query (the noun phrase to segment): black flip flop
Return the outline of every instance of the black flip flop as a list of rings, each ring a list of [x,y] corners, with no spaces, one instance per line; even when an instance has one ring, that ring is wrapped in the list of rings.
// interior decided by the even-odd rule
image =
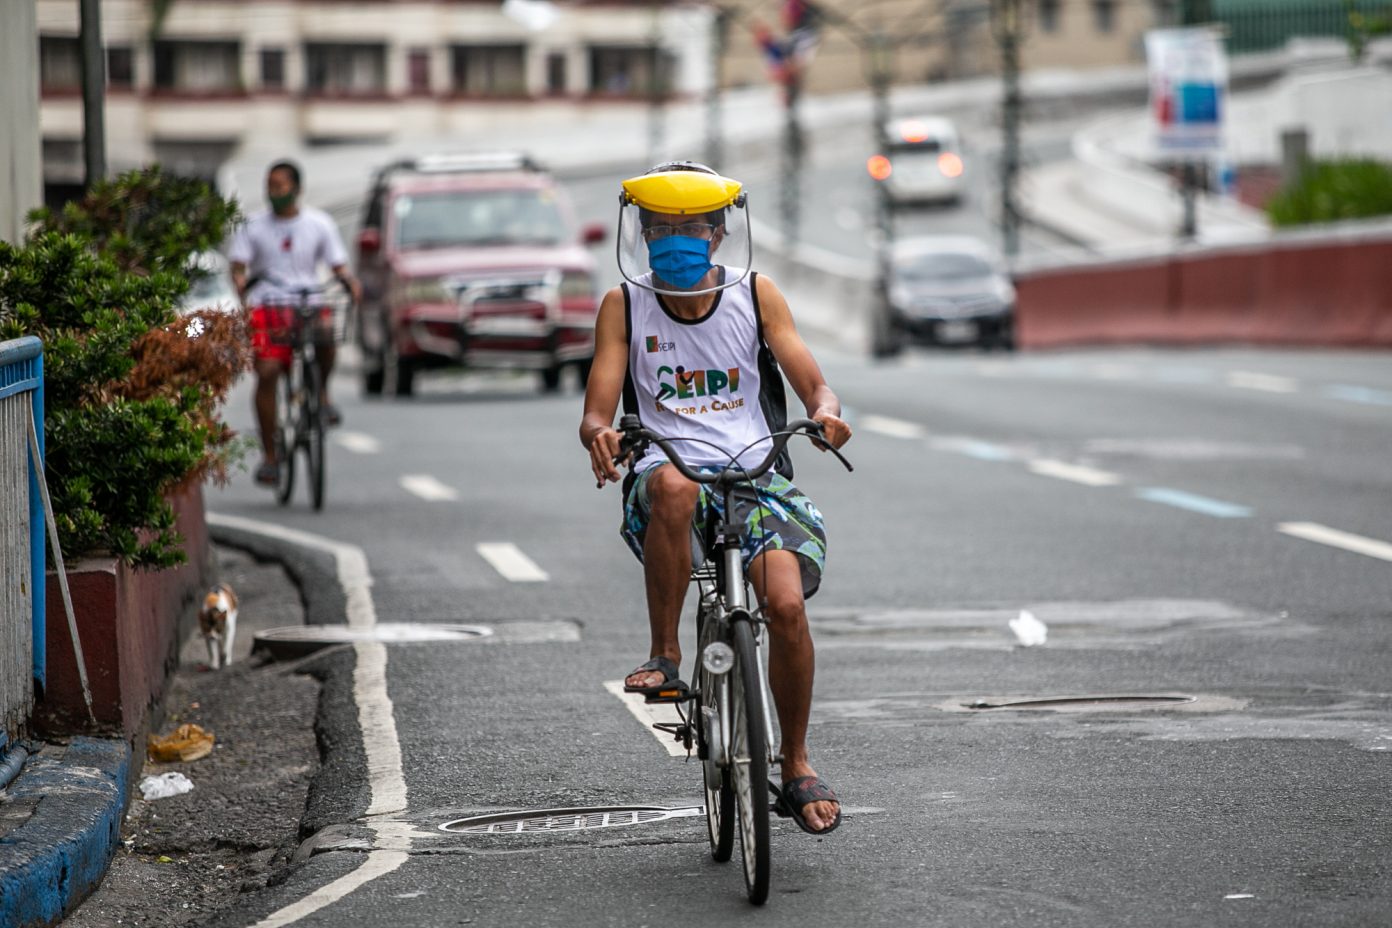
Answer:
[[[778,787],[778,796],[774,810],[779,817],[790,818],[805,832],[814,835],[827,835],[841,824],[842,818],[839,800],[829,785],[818,776],[803,776],[784,783]],[[830,801],[839,803],[836,816],[832,823],[824,829],[818,830],[811,828],[801,810],[808,804],[820,801]]]
[[[650,699],[657,698],[668,699],[684,697],[688,690],[687,684],[679,678],[679,668],[673,661],[663,655],[651,659],[631,672],[627,676],[645,672],[660,672],[664,678],[662,682],[656,685],[646,687],[624,686],[624,692],[640,694]]]

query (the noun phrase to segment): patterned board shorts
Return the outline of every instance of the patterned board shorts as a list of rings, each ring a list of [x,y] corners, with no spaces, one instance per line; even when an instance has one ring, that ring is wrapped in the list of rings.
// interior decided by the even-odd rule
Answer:
[[[768,550],[789,550],[798,555],[805,597],[811,597],[819,587],[826,557],[826,537],[823,517],[813,503],[782,475],[771,472],[756,480],[756,486],[741,484],[735,491],[735,520],[745,526],[741,545],[743,563],[747,572],[752,559]],[[637,476],[625,499],[623,524],[619,532],[638,558],[642,561],[645,532],[651,512],[648,490],[649,478],[659,467],[651,467]],[[716,527],[723,520],[724,501],[722,495],[701,484],[692,526],[694,538],[703,550],[709,551]]]

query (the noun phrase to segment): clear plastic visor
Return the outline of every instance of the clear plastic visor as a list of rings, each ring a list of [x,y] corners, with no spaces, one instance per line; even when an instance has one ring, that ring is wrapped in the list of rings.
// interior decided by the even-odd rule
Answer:
[[[692,296],[712,293],[738,284],[747,276],[752,260],[752,241],[744,198],[716,214],[663,214],[646,210],[622,196],[617,237],[617,258],[621,274],[630,283],[656,293],[672,296]],[[722,280],[717,268],[722,265],[729,269]]]

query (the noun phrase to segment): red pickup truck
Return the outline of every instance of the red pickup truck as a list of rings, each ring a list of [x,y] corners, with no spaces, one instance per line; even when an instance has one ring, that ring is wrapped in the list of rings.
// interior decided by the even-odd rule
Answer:
[[[605,239],[603,225],[578,230],[570,201],[555,179],[522,154],[434,155],[392,164],[376,172],[358,240],[358,270],[365,289],[356,333],[363,357],[363,385],[367,394],[413,395],[417,372],[436,367],[536,370],[545,391],[558,390],[564,366],[574,365],[584,383],[593,357],[597,302],[593,257],[586,247]]]

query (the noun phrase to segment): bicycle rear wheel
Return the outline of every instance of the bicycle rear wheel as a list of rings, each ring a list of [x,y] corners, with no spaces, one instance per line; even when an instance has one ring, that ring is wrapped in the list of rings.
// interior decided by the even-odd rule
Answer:
[[[277,502],[283,506],[288,504],[294,489],[297,426],[299,411],[294,401],[295,388],[293,368],[284,372],[279,378],[276,393],[276,427],[274,431],[273,443],[279,467],[276,489]]]
[[[312,506],[315,511],[323,509],[325,478],[325,416],[323,400],[323,388],[320,369],[316,362],[306,359],[304,363],[304,379],[305,385],[303,410],[305,421],[305,445]]]
[[[732,857],[736,814],[734,792],[725,762],[725,746],[728,742],[727,734],[721,731],[722,708],[726,708],[725,717],[729,717],[728,709],[721,699],[723,677],[712,674],[705,670],[702,658],[706,645],[718,637],[718,627],[704,603],[698,613],[698,633],[697,678],[700,701],[698,710],[701,714],[699,731],[704,755],[702,767],[705,790],[705,809],[712,858],[718,862],[727,862]]]
[[[732,726],[730,769],[736,801],[746,888],[751,903],[761,906],[768,898],[771,873],[771,856],[769,842],[768,744],[758,655],[751,620],[739,620],[734,623],[733,638],[736,661],[729,680]]]

